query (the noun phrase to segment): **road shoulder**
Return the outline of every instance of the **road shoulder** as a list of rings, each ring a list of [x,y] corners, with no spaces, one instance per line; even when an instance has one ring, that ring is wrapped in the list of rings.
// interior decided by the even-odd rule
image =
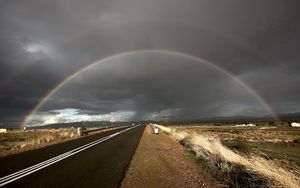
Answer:
[[[153,135],[150,126],[147,126],[140,142],[133,157],[123,180],[121,184],[121,188],[144,187],[144,188],[151,187],[215,187],[213,183],[208,181],[208,176],[200,167],[196,162],[185,157],[185,152],[184,148],[173,140],[167,135],[163,133],[157,135]]]

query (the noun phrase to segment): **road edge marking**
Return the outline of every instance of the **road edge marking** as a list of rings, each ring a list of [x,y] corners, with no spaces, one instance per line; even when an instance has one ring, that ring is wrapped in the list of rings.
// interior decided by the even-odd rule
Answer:
[[[126,129],[112,134],[99,139],[79,147],[66,152],[59,155],[51,158],[47,160],[21,170],[11,174],[5,176],[0,178],[0,187],[1,187],[19,179],[20,179],[35,172],[45,168],[49,166],[67,158],[87,149],[101,143],[114,137],[130,130],[139,126],[141,125],[137,125],[137,126],[130,127]]]

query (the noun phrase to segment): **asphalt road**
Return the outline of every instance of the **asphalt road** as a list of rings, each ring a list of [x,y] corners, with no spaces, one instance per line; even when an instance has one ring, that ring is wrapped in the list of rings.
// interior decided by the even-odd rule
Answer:
[[[75,149],[76,152],[70,156],[33,173],[25,176],[4,186],[5,187],[20,187],[24,188],[29,187],[85,187],[118,187],[121,180],[139,142],[144,130],[145,126],[139,126],[117,135],[116,134],[120,131],[125,129],[120,129],[97,134],[39,149],[7,157],[0,159],[0,177],[3,177],[26,168],[37,164],[46,160],[57,156],[61,154]],[[76,148],[87,144],[90,146],[86,149],[79,151]],[[92,142],[100,139],[101,143],[96,143],[92,145],[89,145]],[[107,136],[115,134],[111,139]],[[104,140],[100,138],[106,138]]]

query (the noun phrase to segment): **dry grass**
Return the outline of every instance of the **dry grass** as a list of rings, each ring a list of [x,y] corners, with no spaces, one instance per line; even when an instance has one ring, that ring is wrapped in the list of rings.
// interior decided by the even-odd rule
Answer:
[[[77,132],[77,128],[60,128],[58,129],[35,129],[23,131],[24,130],[10,130],[4,134],[0,134],[0,157],[2,157],[22,152],[31,150],[36,149],[50,145],[77,138],[78,136]],[[119,126],[117,127],[101,129],[99,131],[99,127],[92,127],[88,128],[88,131],[93,131],[88,133],[88,135],[96,134],[102,132],[110,131],[110,130],[122,128],[128,126]]]
[[[225,162],[229,162],[231,164],[241,166],[248,172],[264,179],[268,180],[268,186],[273,187],[284,187],[295,188],[300,186],[299,178],[292,173],[271,161],[253,154],[244,155],[239,153],[234,152],[227,147],[223,145],[218,137],[202,134],[191,132],[181,131],[177,129],[165,127],[160,125],[155,125],[159,128],[177,140],[193,150],[197,157],[202,157],[209,163],[216,164],[220,164]],[[223,165],[224,167],[227,165]]]
[[[248,154],[251,153],[272,161],[286,168],[293,173],[298,175],[300,178],[300,160],[299,156],[300,150],[300,128],[285,127],[275,126],[269,126],[268,123],[261,123],[260,126],[254,127],[247,127],[223,126],[212,126],[214,125],[206,126],[201,125],[189,126],[179,126],[173,127],[179,130],[182,130],[191,134],[196,133],[203,135],[208,135],[208,137],[215,137],[220,139],[223,145],[228,147],[238,153]]]
[[[234,139],[246,140],[249,142],[270,142],[274,143],[281,142],[292,142],[296,140],[300,140],[300,128],[280,127],[268,126],[246,127],[224,126],[185,126],[179,127],[175,127],[180,130],[184,129],[183,130],[187,132],[194,132],[202,134],[204,132],[213,136],[219,137],[223,140],[236,140]]]
[[[12,130],[4,134],[0,134],[0,157],[6,156],[12,154],[17,153],[21,151],[25,151],[37,148],[39,146],[44,146],[49,144],[58,142],[77,137],[76,130],[71,128],[67,129],[68,128],[64,128],[62,129],[40,129],[23,131],[21,130]]]

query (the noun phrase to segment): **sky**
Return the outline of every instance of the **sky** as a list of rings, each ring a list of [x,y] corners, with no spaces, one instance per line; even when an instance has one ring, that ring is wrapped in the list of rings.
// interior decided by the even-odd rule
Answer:
[[[30,0],[25,1],[9,0],[1,0],[0,8],[0,122],[22,122],[40,101],[60,83],[74,73],[91,64],[107,57],[127,52],[128,54],[99,63],[83,71],[65,84],[47,100],[30,118],[28,125],[42,125],[46,124],[79,121],[105,121],[113,118],[117,121],[144,120],[189,120],[205,118],[240,116],[265,116],[271,113],[262,102],[266,104],[276,113],[292,113],[300,111],[300,52],[300,2],[296,0],[255,0],[249,1],[229,0],[225,1],[205,0],[90,0],[83,1],[73,0],[54,0],[50,1]],[[202,62],[189,57],[189,55],[202,59]],[[130,53],[138,50],[147,50],[140,53]],[[171,53],[158,53],[162,49]]]

